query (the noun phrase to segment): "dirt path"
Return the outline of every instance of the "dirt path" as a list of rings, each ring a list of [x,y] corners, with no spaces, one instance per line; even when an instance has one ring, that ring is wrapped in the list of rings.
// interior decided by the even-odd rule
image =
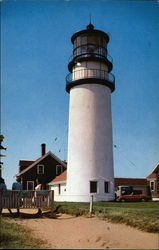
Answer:
[[[125,225],[109,223],[103,220],[101,220],[95,217],[91,218],[79,217],[75,217],[68,215],[60,215],[57,219],[42,218],[32,219],[16,219],[16,222],[19,223],[29,230],[31,229],[33,234],[37,237],[47,241],[49,249],[50,248],[107,248],[148,249],[159,249],[159,234],[156,234],[143,232]]]

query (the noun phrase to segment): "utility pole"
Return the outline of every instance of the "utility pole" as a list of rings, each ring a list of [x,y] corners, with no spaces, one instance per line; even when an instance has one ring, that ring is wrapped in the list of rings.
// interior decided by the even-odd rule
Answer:
[[[0,177],[2,177],[2,168],[3,162],[1,161],[1,157],[5,157],[5,155],[1,154],[1,150],[5,150],[8,148],[3,147],[2,143],[4,138],[4,137],[1,133],[0,135]]]

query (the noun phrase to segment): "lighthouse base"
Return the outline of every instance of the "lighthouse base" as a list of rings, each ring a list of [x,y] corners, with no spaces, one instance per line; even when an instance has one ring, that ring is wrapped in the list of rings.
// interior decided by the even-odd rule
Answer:
[[[105,196],[95,195],[91,194],[93,195],[78,195],[80,196],[69,195],[65,194],[66,195],[60,195],[56,194],[54,197],[55,202],[56,201],[67,202],[90,202],[91,198],[92,200],[92,196],[93,196],[93,200],[94,202],[105,201],[114,201],[115,197],[114,195]]]
[[[116,198],[115,197],[114,195],[103,196],[105,195],[101,196],[102,195],[92,195],[94,194],[90,195],[90,194],[88,195],[81,195],[77,196],[71,195],[67,195],[64,197],[62,197],[66,200],[64,201],[71,202],[90,202],[91,198],[92,200],[92,196],[93,196],[93,200],[94,202],[103,201],[112,201]]]
[[[93,195],[93,200],[94,202],[103,201],[112,201],[115,199],[115,195],[113,185],[111,187],[111,192],[107,193],[102,192],[104,190],[100,190],[102,191],[97,193],[84,192],[80,193],[79,192],[73,193],[69,192],[68,188],[66,183],[61,183],[60,186],[61,186],[60,188],[61,192],[59,194],[59,184],[58,184],[54,183],[56,184],[50,185],[50,190],[53,190],[54,192],[54,199],[55,201],[59,201],[64,202],[64,201],[69,202],[90,202],[90,201],[92,198]],[[99,187],[101,188],[102,180]]]

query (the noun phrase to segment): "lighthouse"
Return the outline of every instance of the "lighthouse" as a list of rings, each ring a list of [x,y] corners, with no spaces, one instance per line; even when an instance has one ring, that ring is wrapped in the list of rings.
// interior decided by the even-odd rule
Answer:
[[[115,79],[114,75],[110,73],[113,66],[112,59],[107,52],[107,45],[109,41],[109,37],[108,34],[100,30],[95,29],[91,22],[85,29],[75,33],[71,39],[73,46],[73,55],[70,59],[68,65],[69,73],[66,78],[66,90],[69,94],[69,115],[68,138],[68,156],[67,179],[67,186],[66,188],[68,201],[83,202],[89,202],[92,195],[93,195],[95,201],[109,201],[114,199],[114,178],[113,155],[112,125],[111,102],[111,94],[115,89]]]

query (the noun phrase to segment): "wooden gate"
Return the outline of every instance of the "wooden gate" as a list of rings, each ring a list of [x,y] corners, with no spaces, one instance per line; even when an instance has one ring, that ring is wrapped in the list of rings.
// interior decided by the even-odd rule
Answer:
[[[48,208],[52,210],[53,210],[54,202],[54,191],[50,190],[33,191],[25,190],[18,191],[12,190],[0,190],[0,209],[6,208],[10,209],[14,208],[18,209],[23,208],[21,209],[28,208]]]

